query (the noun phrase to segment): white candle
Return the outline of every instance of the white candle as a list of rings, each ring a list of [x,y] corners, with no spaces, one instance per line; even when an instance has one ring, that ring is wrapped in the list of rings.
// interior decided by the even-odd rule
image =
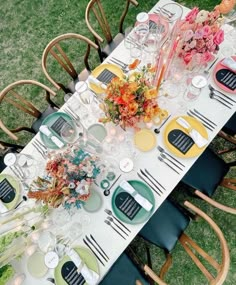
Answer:
[[[30,256],[36,251],[37,245],[34,244],[26,248],[25,254],[28,256]]]
[[[124,134],[120,134],[118,137],[119,142],[120,141],[124,141],[125,137]]]

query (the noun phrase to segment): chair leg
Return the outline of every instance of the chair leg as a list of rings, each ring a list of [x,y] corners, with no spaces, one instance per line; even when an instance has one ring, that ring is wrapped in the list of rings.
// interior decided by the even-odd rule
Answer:
[[[172,264],[172,257],[170,253],[166,251],[165,252],[166,260],[160,271],[160,275],[159,275],[162,280],[164,280],[164,277],[169,268]]]
[[[151,259],[150,248],[146,245],[145,245],[147,257],[147,262],[148,266],[152,269],[152,263]],[[148,276],[149,282],[150,285],[154,285],[154,280]]]

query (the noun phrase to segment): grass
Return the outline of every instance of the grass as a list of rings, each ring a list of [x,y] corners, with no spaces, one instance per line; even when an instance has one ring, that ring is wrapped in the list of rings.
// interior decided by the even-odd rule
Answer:
[[[35,79],[47,85],[55,90],[45,77],[41,68],[41,57],[44,49],[49,41],[60,34],[71,32],[79,33],[92,39],[85,23],[84,16],[85,10],[88,0],[60,0],[56,1],[52,0],[33,1],[27,0],[22,1],[18,0],[0,1],[0,19],[1,17],[0,30],[1,34],[0,41],[0,66],[1,90],[9,84],[17,80],[24,79]],[[183,188],[174,190],[173,194],[176,199],[182,200],[186,197],[192,201],[211,216],[223,231],[229,246],[231,255],[231,263],[230,270],[225,285],[232,285],[236,284],[236,252],[235,241],[236,223],[234,215],[226,214],[208,206],[200,200],[187,196]],[[173,253],[174,259],[174,263],[166,277],[166,281],[171,284],[191,284],[202,285],[207,283],[197,268],[193,264],[180,245],[177,245]],[[202,221],[198,223],[193,222],[189,227],[187,233],[205,245],[215,257],[219,247],[212,237],[212,233]],[[106,12],[109,16],[109,22],[112,23],[112,33],[116,34],[119,13],[122,0],[103,0]],[[136,14],[141,11],[147,11],[156,4],[157,0],[139,0],[139,6],[131,8],[125,22],[125,27],[134,23]],[[15,110],[6,106],[0,105],[0,113],[1,119],[6,120],[8,124],[12,126],[17,121],[24,121],[24,116],[16,114]],[[190,8],[196,5],[203,9],[211,9],[221,1],[189,0],[185,0],[180,3]],[[224,202],[226,204],[235,205],[235,199],[232,193],[219,188],[215,196],[216,200]],[[150,246],[154,262],[154,269],[158,270],[164,259],[163,253],[155,247]],[[135,239],[133,243],[140,255],[143,255],[143,248],[140,244],[140,240]],[[31,92],[31,97],[37,105],[42,103],[41,97],[36,97],[37,91]],[[216,138],[210,146],[216,150],[223,142]],[[57,95],[57,101],[62,105],[63,99],[63,95],[60,91]],[[94,67],[99,63],[98,58],[93,54],[92,63]],[[24,133],[20,140],[25,141],[29,139]],[[236,176],[235,169],[233,169],[229,176]],[[4,134],[0,130],[0,137],[4,139]]]

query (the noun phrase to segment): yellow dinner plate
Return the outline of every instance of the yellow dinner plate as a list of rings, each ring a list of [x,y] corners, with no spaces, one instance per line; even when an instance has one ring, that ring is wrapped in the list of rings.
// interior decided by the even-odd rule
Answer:
[[[123,76],[124,75],[122,70],[118,66],[111,64],[102,64],[100,65],[92,71],[92,75],[96,78],[100,75],[102,71],[106,69],[110,71],[116,75],[117,77],[122,78]],[[100,94],[105,92],[105,90],[99,86],[92,83],[89,83],[89,86],[95,93]]]
[[[168,140],[168,135],[172,130],[177,129],[181,130],[182,131],[188,135],[188,131],[178,124],[176,121],[179,118],[177,117],[175,118],[169,122],[164,131],[164,142],[169,151],[179,157],[186,158],[194,157],[200,154],[205,148],[206,147],[200,148],[195,144],[193,144],[191,148],[188,150],[186,154],[181,153],[178,149],[173,146]],[[196,119],[189,116],[180,116],[183,118],[191,125],[191,127],[198,131],[204,138],[208,139],[208,134],[204,126]]]
[[[148,129],[143,129],[135,133],[134,140],[135,144],[138,149],[145,152],[148,151],[152,150],[156,145],[156,137],[154,133]]]

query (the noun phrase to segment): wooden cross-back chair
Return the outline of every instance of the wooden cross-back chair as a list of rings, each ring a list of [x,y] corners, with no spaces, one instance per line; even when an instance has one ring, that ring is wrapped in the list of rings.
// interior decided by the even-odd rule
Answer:
[[[51,96],[53,97],[57,94],[45,85],[37,81],[33,80],[20,80],[12,83],[3,89],[0,93],[0,109],[2,103],[4,101],[13,106],[17,109],[35,118],[35,120],[30,127],[26,126],[20,126],[13,129],[9,129],[3,122],[1,116],[2,112],[0,115],[0,129],[7,134],[10,138],[14,140],[18,140],[18,137],[14,134],[23,131],[27,131],[31,133],[36,134],[39,130],[39,128],[43,120],[50,114],[58,110],[59,107],[51,100]],[[45,99],[49,106],[42,112],[35,107],[34,103],[27,100],[22,96],[18,93],[16,89],[24,85],[38,86],[41,89],[46,92]]]
[[[101,0],[90,0],[86,8],[85,16],[85,20],[89,30],[93,34],[95,42],[99,47],[99,54],[101,62],[113,51],[124,38],[123,25],[126,16],[130,5],[131,4],[135,5],[133,6],[138,6],[138,2],[135,0],[124,0],[119,2],[126,2],[125,5],[123,12],[120,18],[119,25],[119,33],[114,37],[112,36],[110,28],[104,9],[102,5]],[[95,17],[97,21],[97,22],[101,29],[104,37],[107,44],[104,48],[100,47],[102,42],[103,44],[104,40],[94,29],[93,26],[90,21],[90,17],[92,13]]]
[[[42,57],[42,68],[44,73],[47,78],[57,89],[57,90],[62,89],[66,93],[75,91],[74,87],[77,82],[86,80],[88,76],[91,71],[91,68],[89,64],[89,58],[91,47],[98,51],[98,46],[93,42],[89,39],[82,35],[73,33],[68,33],[59,36],[50,41],[44,50]],[[77,72],[71,61],[61,46],[61,43],[72,39],[79,41],[87,46],[86,52],[83,59],[83,70]],[[47,64],[47,60],[50,53],[52,56],[58,63],[67,73],[73,80],[69,86],[58,82],[48,73]],[[79,50],[78,53],[79,55]]]
[[[158,210],[154,214],[151,218],[139,233],[141,237],[164,250],[166,254],[167,259],[161,269],[159,277],[163,280],[166,273],[172,263],[172,258],[171,253],[178,241],[179,241],[196,266],[197,266],[208,281],[208,284],[215,285],[220,285],[224,283],[229,269],[230,261],[229,248],[222,232],[218,226],[208,215],[191,203],[185,200],[184,205],[189,209],[205,220],[207,223],[213,230],[220,243],[218,250],[221,254],[220,262],[211,256],[203,249],[199,245],[200,241],[197,243],[185,233],[190,221],[189,217],[171,202],[169,200],[165,200]],[[211,269],[206,268],[206,263],[212,267],[213,271],[211,274]],[[203,262],[198,258],[200,257],[205,260]]]
[[[227,163],[212,151],[208,147],[201,155],[190,169],[186,174],[181,181],[182,182],[187,185],[194,189],[194,194],[208,203],[213,206],[228,213],[236,214],[236,207],[231,207],[227,205],[222,204],[221,202],[217,201],[212,198],[219,185],[230,190],[235,190],[231,193],[236,196],[236,178],[227,178],[226,176],[229,171],[231,167],[236,166],[236,161],[231,162]],[[226,189],[223,190],[226,191]]]

